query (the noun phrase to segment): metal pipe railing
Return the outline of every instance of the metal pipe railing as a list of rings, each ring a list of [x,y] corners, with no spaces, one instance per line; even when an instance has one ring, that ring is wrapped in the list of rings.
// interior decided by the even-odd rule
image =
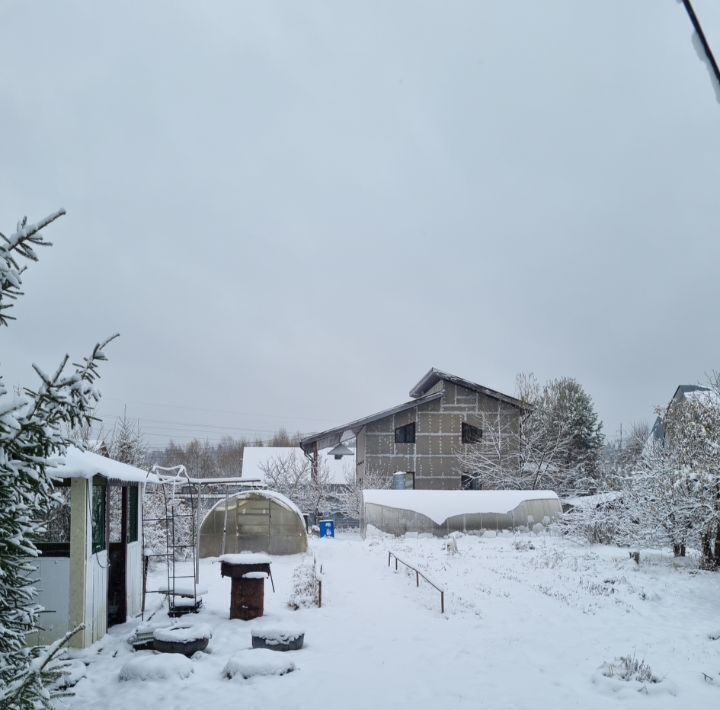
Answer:
[[[395,563],[395,571],[398,571],[398,563],[401,564],[415,572],[416,580],[416,586],[419,587],[419,578],[421,577],[440,593],[440,597],[441,613],[444,613],[445,609],[444,600],[444,590],[437,585],[419,570],[413,566],[399,558],[395,553],[388,551],[388,567],[391,567],[391,561],[394,557]]]

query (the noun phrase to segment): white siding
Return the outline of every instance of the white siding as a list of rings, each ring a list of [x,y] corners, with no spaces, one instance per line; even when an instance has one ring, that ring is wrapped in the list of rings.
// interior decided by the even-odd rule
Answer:
[[[87,566],[87,582],[86,617],[85,622],[89,631],[89,639],[92,644],[101,638],[107,631],[107,606],[108,584],[108,555],[106,550],[101,550],[90,557]]]
[[[38,593],[37,602],[45,608],[39,619],[42,630],[28,639],[29,643],[45,644],[63,636],[69,629],[69,584],[70,562],[69,557],[40,557],[36,562],[38,582],[36,586]]]
[[[139,541],[127,544],[126,586],[127,614],[128,620],[141,612],[142,592],[142,566],[143,562],[142,553],[142,543]]]

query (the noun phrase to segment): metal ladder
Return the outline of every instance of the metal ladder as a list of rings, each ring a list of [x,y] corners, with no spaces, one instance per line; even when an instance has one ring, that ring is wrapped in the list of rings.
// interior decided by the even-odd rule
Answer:
[[[158,485],[162,486],[165,516],[157,518],[143,518],[143,537],[145,533],[145,523],[159,522],[163,524],[165,531],[165,552],[153,553],[145,556],[163,558],[166,566],[167,583],[164,589],[149,590],[145,589],[145,593],[163,593],[167,595],[169,617],[177,617],[187,613],[197,613],[202,603],[202,599],[198,592],[197,537],[197,516],[199,500],[197,487],[191,482],[184,466],[162,467],[156,465],[150,470],[159,480]],[[177,551],[189,551],[184,553],[181,568],[190,564],[192,574],[182,574],[182,569],[178,570]],[[181,526],[177,522],[189,518],[189,525],[184,535]],[[189,504],[190,512],[177,512],[183,502]],[[180,498],[177,492],[178,487],[186,489]]]

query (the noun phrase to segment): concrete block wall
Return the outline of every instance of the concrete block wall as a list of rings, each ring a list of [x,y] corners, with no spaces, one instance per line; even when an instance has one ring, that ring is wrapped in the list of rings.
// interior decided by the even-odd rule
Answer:
[[[442,398],[368,424],[357,438],[357,472],[360,480],[368,470],[390,476],[397,471],[414,471],[416,489],[459,489],[462,472],[458,456],[468,452],[471,447],[462,443],[461,434],[463,421],[484,429],[499,419],[513,426],[519,425],[520,410],[506,403],[450,382],[440,382],[433,389],[444,387],[444,394]],[[395,429],[412,422],[416,424],[416,444],[394,443]]]

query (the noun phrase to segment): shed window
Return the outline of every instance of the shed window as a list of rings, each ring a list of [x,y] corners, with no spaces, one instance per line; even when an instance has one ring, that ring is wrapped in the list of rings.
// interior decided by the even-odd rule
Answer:
[[[106,548],[106,487],[104,479],[97,477],[93,479],[92,494],[92,552],[96,553]]]
[[[479,443],[482,439],[482,429],[463,421],[461,435],[463,444],[472,444]]]
[[[44,557],[69,557],[70,551],[71,505],[71,489],[69,480],[65,479],[54,483],[55,491],[47,513],[45,529],[38,537],[36,545]]]
[[[134,542],[138,540],[138,519],[139,507],[138,502],[139,498],[137,485],[130,485],[128,492],[128,542]]]
[[[399,427],[395,429],[395,443],[415,443],[415,422]]]

